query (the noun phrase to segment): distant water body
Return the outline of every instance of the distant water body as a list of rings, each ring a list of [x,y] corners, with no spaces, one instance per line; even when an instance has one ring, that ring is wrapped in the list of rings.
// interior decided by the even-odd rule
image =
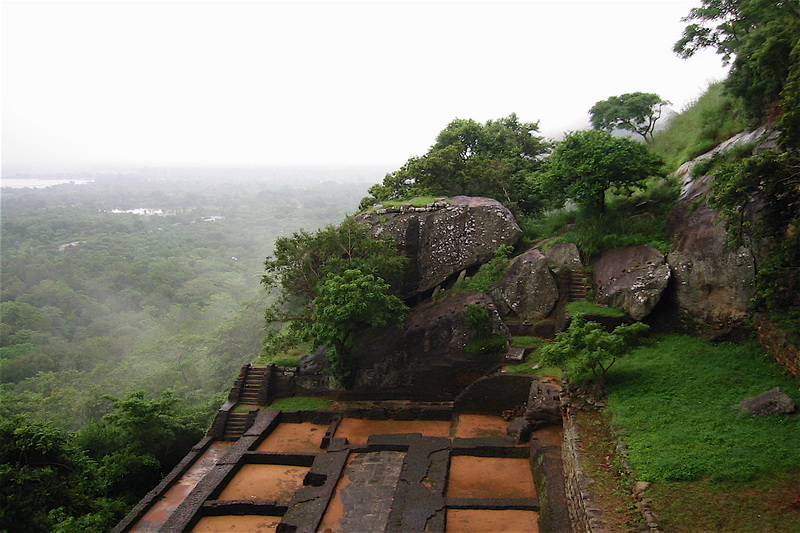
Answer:
[[[37,189],[64,184],[73,184],[80,185],[95,182],[91,179],[36,179],[31,178],[25,179],[10,178],[0,180],[0,187],[5,188],[32,188]]]

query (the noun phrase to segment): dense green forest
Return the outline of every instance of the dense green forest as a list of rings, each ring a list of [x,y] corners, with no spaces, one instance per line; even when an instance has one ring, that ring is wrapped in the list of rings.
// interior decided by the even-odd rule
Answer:
[[[94,179],[86,184],[64,184],[35,189],[2,188],[2,321],[0,343],[2,464],[3,505],[1,531],[13,523],[25,530],[105,530],[185,454],[204,432],[241,366],[258,356],[264,334],[264,310],[274,296],[259,284],[264,262],[277,238],[304,229],[315,230],[354,211],[367,186],[359,182],[373,171],[283,170],[263,177],[254,172],[143,171],[121,175],[69,176],[73,179]],[[22,490],[33,481],[51,487],[43,492]],[[40,504],[44,496],[52,502],[52,513]]]

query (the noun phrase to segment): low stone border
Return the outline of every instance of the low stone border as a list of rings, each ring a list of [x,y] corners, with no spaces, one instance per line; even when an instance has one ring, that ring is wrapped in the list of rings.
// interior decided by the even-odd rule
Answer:
[[[158,501],[174,484],[200,457],[217,438],[206,436],[193,447],[187,454],[157,486],[145,495],[131,511],[112,529],[112,533],[120,533],[127,531],[143,517],[149,510],[154,502]]]
[[[562,398],[564,439],[562,447],[562,453],[566,495],[570,517],[573,524],[573,531],[583,533],[609,533],[604,520],[602,511],[589,488],[592,481],[583,471],[583,455],[578,425],[574,418],[574,412],[567,399]]]

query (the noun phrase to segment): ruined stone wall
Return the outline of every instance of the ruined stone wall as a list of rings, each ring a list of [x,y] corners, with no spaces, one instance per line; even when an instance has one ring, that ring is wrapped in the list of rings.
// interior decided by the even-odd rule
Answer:
[[[787,334],[771,322],[764,315],[757,315],[753,318],[757,329],[759,342],[778,362],[796,378],[800,379],[800,348],[792,343]]]
[[[564,441],[562,447],[562,455],[565,483],[565,489],[571,522],[575,533],[604,533],[608,531],[603,520],[602,512],[589,490],[589,484],[590,480],[583,471],[582,465],[583,461],[578,426],[568,404],[563,411]]]

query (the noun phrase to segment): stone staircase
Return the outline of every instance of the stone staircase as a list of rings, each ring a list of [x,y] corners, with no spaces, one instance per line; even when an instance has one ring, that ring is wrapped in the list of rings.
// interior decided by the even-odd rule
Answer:
[[[586,299],[587,293],[586,278],[586,273],[582,270],[569,270],[569,296],[568,301],[572,302],[573,301],[582,300]]]
[[[244,366],[229,396],[229,400],[240,408],[236,410],[231,410],[225,414],[224,428],[222,434],[222,440],[236,440],[244,434],[254,421],[258,406],[267,404],[268,398],[268,388],[272,367],[255,367],[248,364]],[[245,410],[241,407],[251,407]]]
[[[266,397],[264,394],[269,376],[270,371],[270,367],[253,367],[251,366],[244,369],[244,375],[239,393],[238,402],[240,404],[257,406],[266,403]]]
[[[230,412],[227,417],[222,439],[233,441],[238,440],[252,424],[253,418],[249,412]]]

